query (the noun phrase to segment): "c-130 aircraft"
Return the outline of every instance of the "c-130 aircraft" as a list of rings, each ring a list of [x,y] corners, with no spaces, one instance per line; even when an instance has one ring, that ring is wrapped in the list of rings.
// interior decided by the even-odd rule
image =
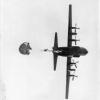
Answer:
[[[69,91],[69,87],[70,77],[71,79],[71,76],[73,81],[74,77],[78,77],[70,73],[72,72],[76,70],[76,69],[73,69],[72,67],[74,64],[76,68],[77,68],[76,63],[78,62],[72,62],[72,58],[75,57],[85,56],[88,52],[86,48],[82,47],[76,45],[76,42],[80,40],[78,40],[75,38],[74,40],[72,36],[74,35],[75,37],[77,34],[76,29],[80,29],[76,27],[76,24],[74,28],[72,25],[72,6],[70,3],[69,7],[69,11],[68,22],[68,38],[67,40],[68,42],[66,47],[58,47],[58,41],[57,32],[55,32],[55,36],[53,49],[51,51],[52,51],[53,55],[54,65],[54,71],[56,71],[56,67],[58,55],[59,56],[67,57],[67,64],[66,68],[67,66],[66,71],[67,69],[66,73],[67,71],[66,76],[66,90],[65,99],[68,99]],[[51,50],[46,49],[44,49],[45,53],[46,51],[50,51]],[[72,45],[72,42],[75,42],[75,46]],[[73,29],[75,30],[73,33]]]

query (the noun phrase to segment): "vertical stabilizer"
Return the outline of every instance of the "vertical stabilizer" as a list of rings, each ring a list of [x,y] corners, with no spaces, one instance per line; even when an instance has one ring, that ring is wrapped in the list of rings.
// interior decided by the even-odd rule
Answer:
[[[56,50],[58,47],[58,39],[57,32],[55,32],[55,34],[54,45],[53,50]]]

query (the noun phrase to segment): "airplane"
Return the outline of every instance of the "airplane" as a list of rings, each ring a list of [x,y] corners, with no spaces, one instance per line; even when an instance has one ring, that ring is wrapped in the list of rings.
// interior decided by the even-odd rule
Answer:
[[[67,64],[66,68],[67,66],[66,71],[67,69],[66,74],[66,92],[65,99],[66,99],[70,98],[68,97],[69,93],[69,89],[70,77],[71,79],[71,76],[73,81],[76,76],[77,78],[77,76],[72,74],[72,72],[76,70],[76,69],[72,69],[72,66],[75,65],[75,68],[77,68],[76,63],[78,62],[72,62],[72,58],[79,58],[80,56],[84,56],[88,53],[87,49],[83,47],[77,46],[77,41],[80,41],[76,39],[76,36],[75,38],[74,40],[72,36],[74,36],[78,35],[77,34],[76,30],[80,28],[76,27],[76,24],[75,27],[72,26],[72,6],[73,5],[69,4],[69,12],[68,16],[69,14],[68,19],[68,32],[67,45],[64,47],[59,47],[58,44],[58,39],[57,32],[55,32],[54,45],[51,51],[52,51],[53,55],[54,65],[54,71],[56,71],[56,67],[58,55],[59,56],[67,57]],[[51,50],[45,49],[44,48],[45,53],[46,51],[50,51]],[[73,45],[73,42],[75,42],[75,45]],[[74,32],[73,31],[74,28]]]

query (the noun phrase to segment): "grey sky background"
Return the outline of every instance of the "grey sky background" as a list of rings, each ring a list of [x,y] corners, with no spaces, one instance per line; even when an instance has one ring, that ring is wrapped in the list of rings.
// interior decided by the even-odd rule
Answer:
[[[1,0],[1,31],[0,37],[1,41],[1,68],[1,78],[2,82],[0,83],[0,87],[4,86],[4,92],[1,91],[2,95],[6,96],[6,100],[64,100],[65,96],[65,88],[66,62],[66,58],[60,57],[58,58],[57,69],[56,73],[53,70],[53,60],[52,53],[45,53],[41,50],[47,48],[52,48],[53,44],[54,37],[54,33],[58,31],[59,46],[66,46],[67,42],[67,38],[68,8],[68,4],[71,3],[72,4],[73,22],[73,26],[76,22],[81,29],[77,31],[79,33],[77,37],[81,40],[78,44],[79,45],[87,48],[89,52],[87,56],[75,59],[80,61],[76,73],[79,77],[75,81],[71,81],[70,88],[69,100],[99,100],[100,98],[99,94],[100,82],[98,75],[99,71],[98,59],[99,57],[98,50],[99,52],[98,29],[98,5],[98,1],[94,0],[75,0],[71,1],[63,0]],[[30,43],[32,50],[30,55],[28,56],[21,55],[18,50],[19,45],[25,41]]]

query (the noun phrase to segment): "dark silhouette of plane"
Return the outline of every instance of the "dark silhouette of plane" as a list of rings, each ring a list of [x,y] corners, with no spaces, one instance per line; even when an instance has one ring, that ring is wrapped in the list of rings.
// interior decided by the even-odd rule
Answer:
[[[56,65],[58,56],[62,56],[67,57],[67,66],[66,71],[67,69],[66,80],[66,94],[65,98],[68,99],[69,89],[70,78],[72,77],[72,80],[74,80],[74,77],[78,77],[75,75],[71,73],[76,70],[75,68],[77,68],[76,63],[78,62],[72,62],[72,58],[75,57],[85,56],[88,52],[86,48],[78,46],[77,46],[76,42],[80,40],[78,40],[75,38],[74,40],[72,36],[74,35],[75,37],[77,34],[76,29],[80,29],[77,27],[76,28],[76,24],[74,28],[72,25],[72,6],[70,3],[69,7],[69,11],[68,24],[68,40],[67,38],[68,43],[67,43],[66,47],[58,47],[58,41],[57,32],[55,32],[55,36],[53,49],[52,50],[54,61],[54,72],[56,69]],[[75,42],[75,44],[73,47],[72,42]],[[43,51],[51,51],[47,49],[46,49]],[[75,67],[73,70],[73,67],[71,66],[75,65]],[[74,33],[73,31],[74,29]]]

